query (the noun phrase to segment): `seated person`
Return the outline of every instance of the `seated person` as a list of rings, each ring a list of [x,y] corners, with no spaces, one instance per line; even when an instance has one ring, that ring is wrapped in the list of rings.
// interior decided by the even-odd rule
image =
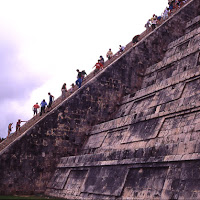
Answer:
[[[119,46],[119,52],[122,53],[125,49],[125,47],[120,45]]]
[[[110,48],[106,55],[109,61],[113,56],[113,52],[111,50]]]

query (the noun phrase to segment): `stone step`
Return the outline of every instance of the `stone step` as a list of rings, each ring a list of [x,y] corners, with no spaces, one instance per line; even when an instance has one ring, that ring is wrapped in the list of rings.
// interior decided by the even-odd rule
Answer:
[[[195,35],[199,34],[199,27],[196,27],[196,29],[187,33],[183,36],[172,42],[168,45],[168,49],[166,50],[169,50],[180,45],[181,44],[182,44],[187,41],[192,39]],[[198,20],[199,20],[199,17],[195,18]],[[187,24],[186,27],[187,29]]]
[[[186,29],[195,24],[199,22],[200,22],[200,15],[196,17],[195,18],[188,22],[187,21],[186,28]],[[199,24],[200,26],[200,23]]]
[[[164,67],[185,57],[197,51],[198,51],[199,44],[199,40],[200,28],[199,28],[195,30],[194,29],[195,34],[192,34],[192,37],[196,36],[196,38],[194,38],[196,44],[193,45],[189,47],[189,46],[180,53],[179,52],[173,53],[172,53],[170,57],[166,57],[161,61],[158,63],[156,63],[156,64],[149,67],[147,69],[145,73],[145,75],[147,75]],[[176,45],[172,46],[176,48]],[[196,39],[197,37],[197,41]]]
[[[60,162],[57,166],[57,168],[69,168],[84,167],[112,165],[121,165],[134,164],[149,163],[164,162],[168,162],[192,160],[200,159],[200,152],[194,153],[181,154],[165,155],[161,155],[164,152],[161,153],[160,151],[160,155],[161,156],[153,156],[153,153],[154,155],[156,151],[153,147],[151,148],[147,148],[145,153],[145,148],[144,150],[140,149],[141,151],[137,150],[133,151],[129,150],[117,151],[110,151],[109,153],[105,154],[100,154],[90,155],[92,154],[85,155],[66,157],[61,158]],[[173,144],[172,146],[169,148],[173,148]]]
[[[181,72],[171,77],[164,80],[159,83],[155,83],[152,85],[146,88],[140,89],[142,90],[137,91],[134,97],[130,97],[130,95],[129,95],[125,97],[124,98],[121,104],[121,105],[126,104],[130,102],[140,101],[153,95],[157,92],[163,90],[163,89],[171,87],[179,83],[183,82],[192,78],[198,77],[200,75],[199,71],[200,67],[200,65],[186,71]]]
[[[175,102],[173,103],[175,104],[168,105],[168,109],[149,115],[140,117],[139,115],[135,117],[135,113],[127,116],[124,116],[120,118],[105,122],[105,123],[100,124],[93,126],[93,128],[89,134],[92,135],[101,133],[109,131],[114,131],[124,129],[131,125],[131,124],[135,124],[139,122],[145,122],[152,119],[159,118],[157,117],[172,116],[176,114],[174,113],[181,113],[192,112],[193,109],[195,111],[193,112],[199,111],[200,107],[200,100],[195,94],[196,99],[197,99],[195,103],[188,104],[186,100],[186,105],[183,105],[183,101],[180,100],[180,105]],[[193,98],[195,97],[190,97]]]

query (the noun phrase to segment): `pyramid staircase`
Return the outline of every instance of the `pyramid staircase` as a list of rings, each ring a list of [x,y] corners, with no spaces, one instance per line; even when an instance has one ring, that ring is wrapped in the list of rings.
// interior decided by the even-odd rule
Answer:
[[[41,116],[38,114],[29,120],[21,127],[20,132],[15,132],[10,135],[4,140],[0,143],[0,152],[8,146],[18,138],[24,134],[26,133],[26,131],[33,127],[36,124],[41,120],[45,118],[49,114],[48,111]],[[137,44],[133,45],[132,42],[131,42],[126,45],[124,52],[121,53],[117,52],[111,59],[106,61],[104,65],[104,69],[108,67],[110,65],[115,62],[122,56],[128,52],[132,47],[136,45]],[[51,112],[55,109],[57,109],[66,99],[71,98],[69,97],[73,94],[69,91],[71,90],[70,88],[66,94],[66,98],[63,100],[61,96],[56,99],[53,103],[50,112]],[[87,75],[83,81],[82,86],[84,85],[97,75],[100,71],[99,71],[94,74],[94,71],[93,71],[88,75]],[[145,37],[151,32],[150,30],[146,30],[141,34],[139,39],[141,40]],[[79,89],[76,85],[73,92],[73,93],[77,91]]]
[[[13,142],[19,137],[24,134],[28,130],[31,128],[42,119],[48,115],[48,113],[47,113],[42,116],[39,115],[39,114],[35,116],[26,122],[21,128],[20,132],[16,133],[16,132],[13,133],[3,141],[0,144],[0,152],[5,148],[11,144]],[[117,60],[123,55],[128,52],[131,48],[137,44],[133,45],[132,42],[131,42],[126,45],[125,50],[122,54],[120,54],[117,52],[111,59],[106,61],[104,67],[105,68],[107,67]],[[60,95],[54,102],[52,106],[51,110],[53,110],[60,106],[64,100],[63,100]],[[148,36],[149,33],[151,33],[151,29],[146,30],[140,34],[139,40],[141,40],[147,36]],[[91,72],[84,80],[82,85],[86,84],[89,81],[94,77],[94,72]],[[66,98],[69,98],[71,94],[69,91],[66,95]],[[176,13],[177,11],[178,10],[174,9],[172,14]],[[74,92],[78,90],[78,88],[76,85],[75,88]],[[160,26],[164,21],[162,19]],[[191,1],[189,0],[185,6]]]
[[[26,122],[21,128],[20,132],[15,132],[10,135],[4,140],[0,143],[0,152],[5,148],[8,146],[18,138],[24,134],[25,132],[31,128],[40,121],[40,120],[45,118],[49,114],[48,112],[50,111],[46,111],[46,113],[45,113],[41,116],[38,114]],[[106,68],[111,64],[117,60],[127,52],[133,46],[131,42],[130,43],[126,45],[124,52],[119,54],[118,52],[109,60],[106,61],[104,67],[105,68]],[[66,94],[66,98],[63,100],[61,96],[56,99],[53,103],[50,112],[51,112],[55,109],[57,109],[66,99],[70,98],[70,97],[72,94],[69,89],[67,93]],[[87,75],[83,81],[82,86],[86,84],[88,82],[100,72],[101,71],[96,72],[94,76],[94,71],[93,71],[88,75]],[[150,31],[146,31],[142,33],[140,39],[144,38],[149,32]],[[73,92],[73,93],[75,92],[79,89],[76,85]]]
[[[198,159],[198,127],[195,123],[198,122],[198,91],[199,47],[199,19],[198,15],[199,1],[193,0],[186,5],[155,30],[142,39],[133,48],[131,43],[127,45],[127,50],[123,55],[113,58],[104,70],[94,77],[90,74],[82,87],[76,91],[64,100],[55,102],[54,107],[50,112],[36,119],[21,131],[21,135],[17,135],[5,143],[0,152],[0,194],[17,194],[46,193],[47,195],[72,199],[134,199],[161,199],[176,198],[176,195],[185,197],[185,193],[180,194],[177,184],[182,181],[180,173],[187,173],[188,164],[182,168],[182,162],[187,160],[190,166],[195,166],[190,162]],[[188,195],[199,195],[197,186],[190,190],[184,185]],[[191,130],[184,123],[191,121],[194,117],[195,121]],[[174,182],[173,178],[179,171],[178,183]],[[173,121],[177,121],[183,129],[174,126]],[[173,184],[174,189],[170,190],[168,186]],[[187,181],[190,182],[195,181],[193,177]],[[137,177],[138,182],[134,182],[134,177]],[[195,113],[195,116],[190,116],[190,113]],[[141,183],[145,183],[144,188]]]
[[[147,199],[188,199],[200,199],[200,178],[199,174],[200,160],[200,139],[199,135],[200,129],[200,46],[200,16],[197,16],[186,24],[186,34],[169,44],[164,59],[157,63],[147,68],[141,89],[137,91],[134,95],[129,94],[124,97],[116,113],[114,119],[93,126],[92,130],[88,132],[89,138],[86,142],[80,155],[61,158],[56,171],[49,184],[46,193],[47,195],[69,199],[118,199],[122,200]]]

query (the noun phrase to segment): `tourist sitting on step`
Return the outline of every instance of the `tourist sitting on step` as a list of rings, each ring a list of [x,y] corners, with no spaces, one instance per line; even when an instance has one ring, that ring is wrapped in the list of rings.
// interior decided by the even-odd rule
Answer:
[[[106,55],[106,56],[108,59],[109,60],[113,57],[113,53],[110,48],[109,50]]]
[[[20,131],[21,126],[21,122],[25,122],[27,121],[23,121],[20,119],[19,118],[16,124],[16,134],[19,130]]]
[[[37,115],[38,108],[40,108],[40,107],[37,102],[33,107],[33,114],[34,116]]]
[[[124,46],[119,45],[119,53],[120,53],[124,52],[125,48]]]
[[[42,113],[45,113],[45,109],[47,105],[46,101],[45,100],[44,98],[43,101],[41,103],[41,110],[40,115],[41,117]]]
[[[66,93],[67,91],[66,87],[66,83],[64,83],[61,89],[62,95],[62,99],[63,101],[66,97]]]
[[[76,83],[76,84],[80,89],[82,82],[82,73],[78,70],[80,69],[75,70],[78,72]]]

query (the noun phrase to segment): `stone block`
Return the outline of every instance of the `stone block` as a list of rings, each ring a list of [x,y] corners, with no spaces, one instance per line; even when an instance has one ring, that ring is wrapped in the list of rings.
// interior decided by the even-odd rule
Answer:
[[[111,167],[107,166],[109,167],[104,167],[94,168],[89,171],[88,177],[82,189],[82,193],[83,192],[98,194],[110,195],[119,196],[121,192],[123,187],[124,181],[126,177],[127,170],[123,172],[122,173],[122,169],[119,167]],[[99,176],[95,176],[98,174],[99,174]],[[106,184],[106,188],[105,186]]]
[[[87,143],[84,147],[84,149],[87,149],[98,148],[102,145],[103,141],[105,138],[107,134],[107,132],[101,132],[103,133],[94,134],[96,135],[91,135]]]

